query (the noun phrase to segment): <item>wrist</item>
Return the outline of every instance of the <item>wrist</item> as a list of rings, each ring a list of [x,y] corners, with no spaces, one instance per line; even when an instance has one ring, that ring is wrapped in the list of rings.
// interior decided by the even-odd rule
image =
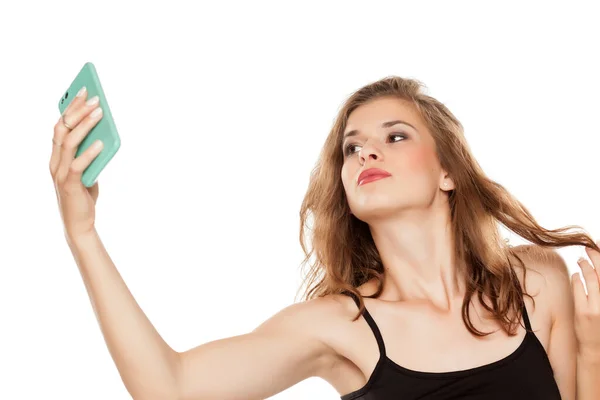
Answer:
[[[64,235],[70,248],[82,246],[98,238],[97,232],[95,228],[88,231],[75,234],[69,234],[68,232]]]
[[[590,349],[580,348],[577,354],[577,358],[579,362],[591,365],[600,365],[600,349]]]

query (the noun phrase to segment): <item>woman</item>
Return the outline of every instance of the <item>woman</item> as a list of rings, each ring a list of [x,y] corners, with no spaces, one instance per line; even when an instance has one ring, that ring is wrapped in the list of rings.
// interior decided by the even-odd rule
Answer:
[[[306,255],[308,289],[304,301],[286,307],[250,333],[207,343],[185,352],[175,352],[161,338],[132,297],[105,250],[94,226],[98,185],[87,190],[80,182],[82,172],[101,149],[91,149],[74,160],[75,148],[101,117],[92,115],[98,104],[87,105],[84,88],[55,125],[50,165],[69,246],[78,265],[112,357],[130,394],[137,399],[263,399],[314,375],[327,380],[345,399],[576,399],[596,398],[600,359],[600,293],[598,277],[590,261],[579,261],[588,290],[587,296],[580,279],[571,280],[564,261],[553,248],[570,245],[584,245],[594,265],[600,266],[600,249],[587,234],[567,232],[569,227],[550,231],[539,226],[529,212],[500,185],[487,178],[471,154],[464,137],[462,125],[443,104],[422,93],[421,82],[391,76],[361,88],[346,101],[327,139],[301,209],[301,243]],[[533,244],[511,248],[499,237],[498,222]]]

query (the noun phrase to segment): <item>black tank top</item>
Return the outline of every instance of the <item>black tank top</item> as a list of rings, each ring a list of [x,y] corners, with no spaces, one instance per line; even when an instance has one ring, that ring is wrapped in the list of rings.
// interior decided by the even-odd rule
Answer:
[[[542,344],[532,331],[526,308],[523,306],[523,317],[527,332],[520,346],[511,354],[500,360],[481,366],[464,370],[437,373],[409,370],[397,364],[386,356],[385,345],[378,327],[369,312],[365,309],[363,316],[373,332],[379,347],[380,357],[368,381],[362,388],[342,396],[342,400],[446,400],[454,399],[469,400],[561,400],[560,394],[549,359]],[[351,293],[345,292],[352,297],[358,306],[358,299]]]

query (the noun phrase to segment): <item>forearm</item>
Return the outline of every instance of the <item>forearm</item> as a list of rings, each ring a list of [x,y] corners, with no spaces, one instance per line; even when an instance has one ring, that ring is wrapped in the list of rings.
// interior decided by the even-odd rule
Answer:
[[[578,354],[577,359],[577,400],[596,400],[600,399],[600,357],[598,356],[587,354]]]
[[[177,387],[177,376],[179,365],[179,355],[162,338],[148,319],[131,294],[103,245],[96,231],[84,237],[66,238],[79,269],[106,344],[127,389],[134,399],[173,398]]]

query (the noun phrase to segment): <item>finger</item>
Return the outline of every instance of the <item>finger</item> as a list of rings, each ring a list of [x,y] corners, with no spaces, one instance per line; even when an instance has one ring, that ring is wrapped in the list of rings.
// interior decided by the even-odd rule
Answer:
[[[595,310],[600,310],[600,283],[598,277],[595,270],[592,266],[589,261],[582,257],[577,261],[581,268],[587,290],[588,304]]]
[[[87,91],[86,87],[82,87],[75,97],[67,107],[62,113],[55,125],[56,130],[54,139],[60,143],[62,137],[57,137],[56,134],[61,135],[67,134],[70,129],[64,125],[63,118],[70,125],[68,126],[74,127],[78,123],[77,119],[77,110],[81,109],[87,98]]]
[[[571,276],[571,284],[574,298],[574,302],[575,310],[581,312],[587,309],[587,298],[581,276],[582,275],[578,272]]]
[[[63,112],[54,126],[54,132],[52,142],[52,152],[49,165],[52,176],[56,174],[60,162],[61,146],[70,130],[64,123],[65,120],[73,129],[76,126],[84,115],[82,111],[83,106],[87,97],[87,89],[84,86]]]
[[[68,137],[81,121],[95,109],[99,106],[99,97],[95,96],[86,101],[87,91],[82,88],[82,90],[71,103],[68,110],[62,114],[55,126],[53,141],[53,154],[51,157],[50,169],[53,176],[56,175],[58,168],[60,170],[61,160],[64,153],[62,145]],[[72,156],[69,158],[72,160]]]
[[[58,170],[56,174],[56,181],[61,182],[66,178],[70,166],[74,159],[78,147],[89,132],[97,123],[102,118],[102,108],[97,106],[94,111],[85,116],[85,117],[71,132],[61,145],[61,152]]]
[[[81,179],[83,172],[100,153],[103,148],[103,144],[101,140],[97,140],[71,163],[69,169],[68,174],[65,181],[66,188],[81,185]]]
[[[79,90],[74,99],[80,98],[84,100],[87,96],[88,95],[86,86],[82,86]],[[64,109],[63,114],[67,112],[78,105],[78,103],[74,101],[70,102],[72,103],[69,103],[65,110]]]
[[[597,273],[600,269],[600,252],[599,252],[592,248],[586,246],[585,249]],[[596,243],[600,246],[600,240]]]

